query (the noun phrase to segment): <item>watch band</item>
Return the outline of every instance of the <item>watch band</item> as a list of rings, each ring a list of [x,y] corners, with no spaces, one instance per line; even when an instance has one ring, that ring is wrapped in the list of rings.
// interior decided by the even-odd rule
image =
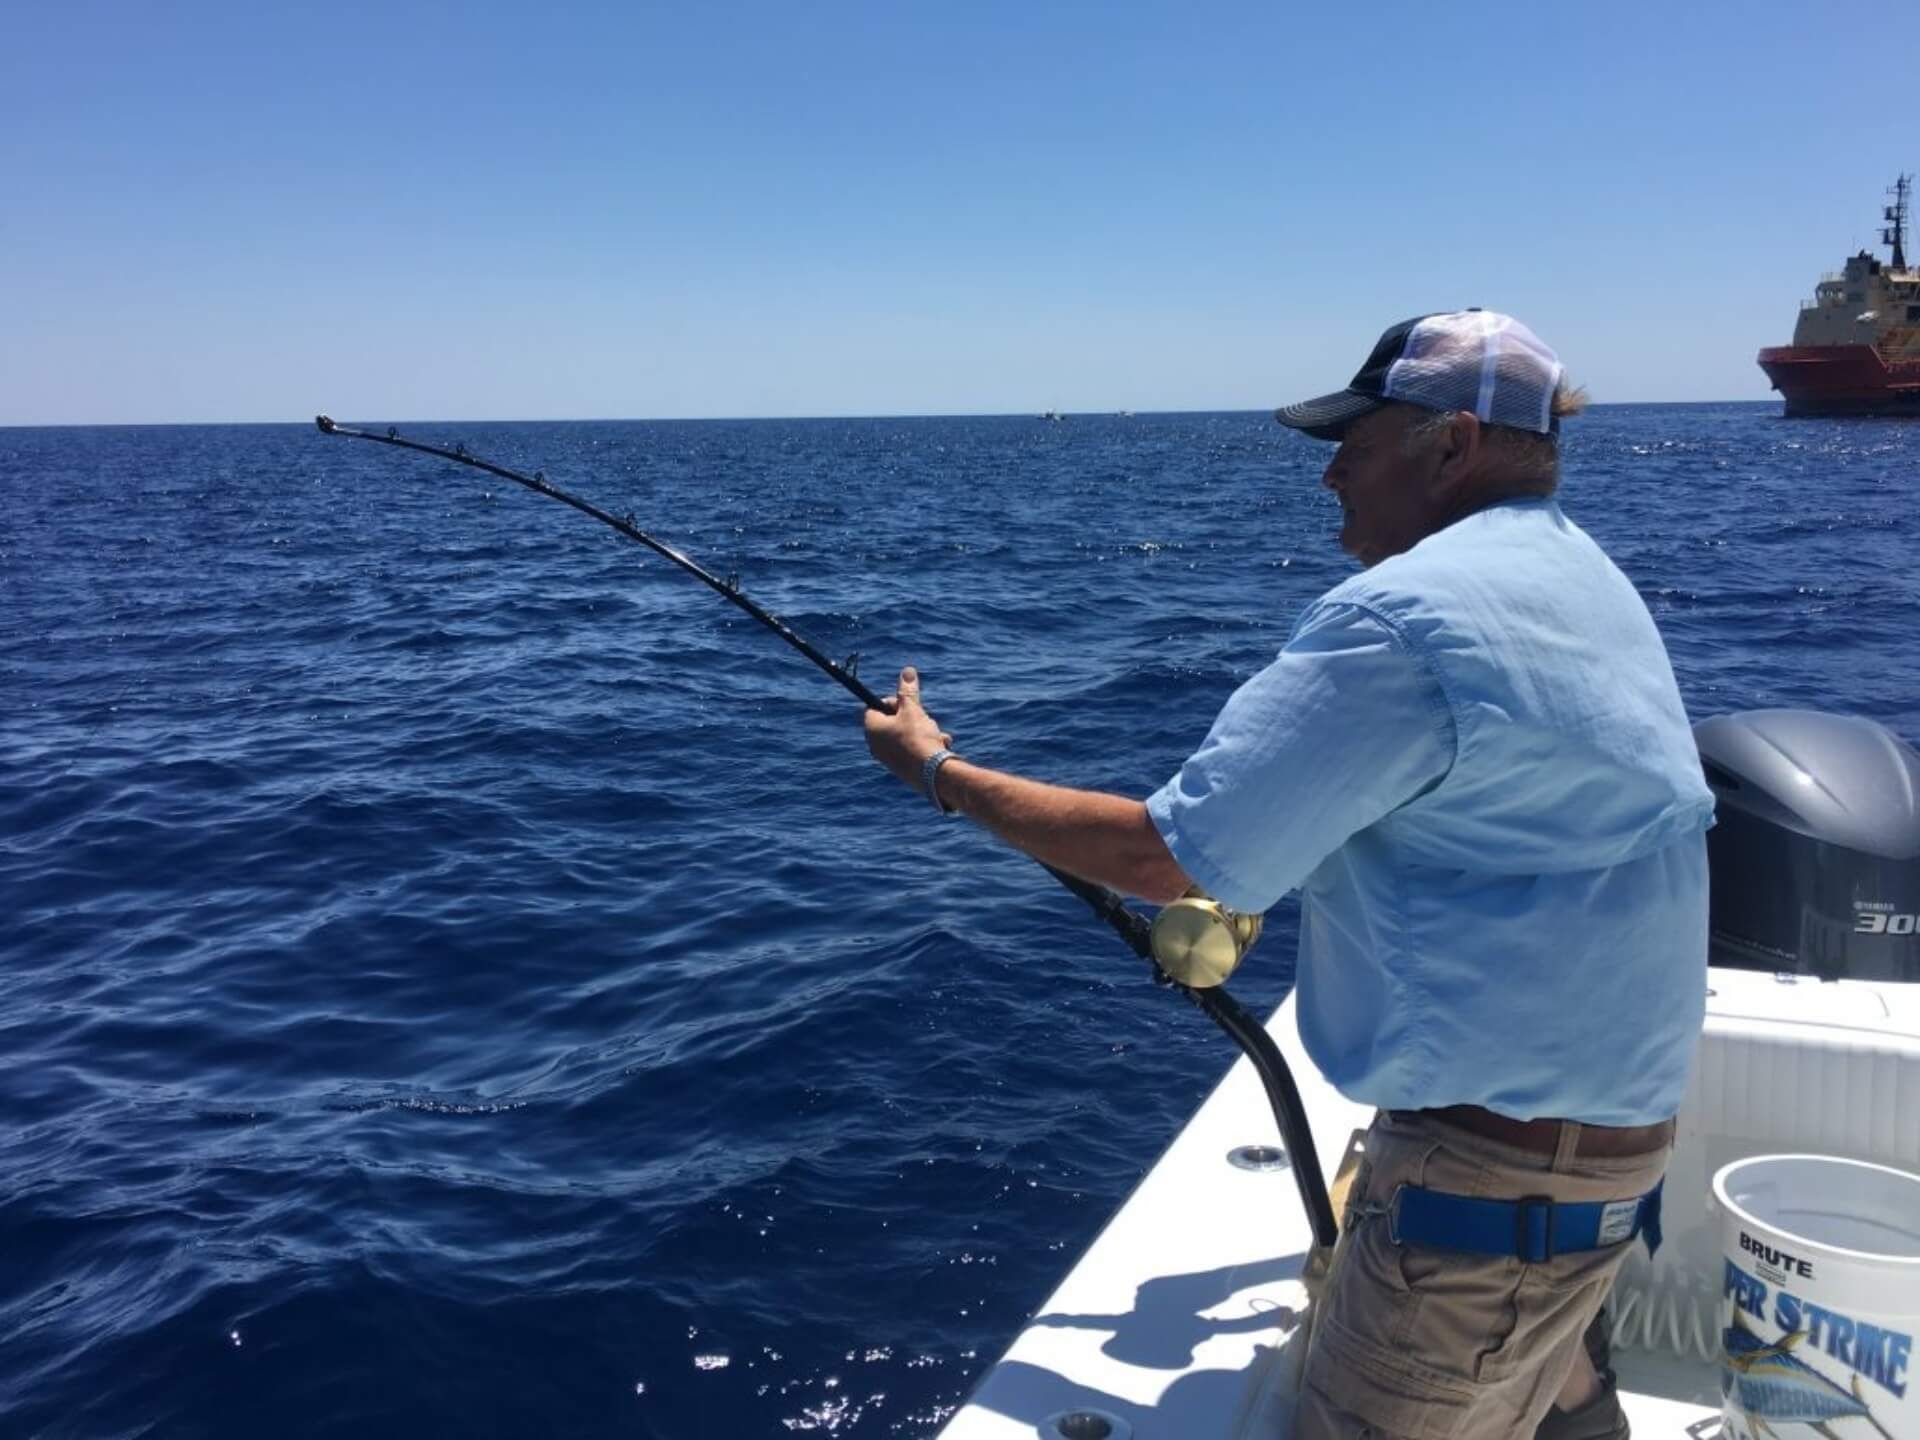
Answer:
[[[942,765],[949,760],[957,758],[951,750],[943,747],[930,755],[924,763],[921,774],[921,787],[929,800],[940,813],[949,817],[959,812],[941,802],[937,789],[937,774]]]

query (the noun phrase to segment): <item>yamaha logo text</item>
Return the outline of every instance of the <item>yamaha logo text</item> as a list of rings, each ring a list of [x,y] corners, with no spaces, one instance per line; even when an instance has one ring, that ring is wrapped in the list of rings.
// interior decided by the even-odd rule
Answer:
[[[1856,901],[1854,905],[1855,915],[1854,934],[1877,934],[1895,936],[1912,936],[1920,931],[1920,914],[1899,912],[1892,903],[1871,901]]]

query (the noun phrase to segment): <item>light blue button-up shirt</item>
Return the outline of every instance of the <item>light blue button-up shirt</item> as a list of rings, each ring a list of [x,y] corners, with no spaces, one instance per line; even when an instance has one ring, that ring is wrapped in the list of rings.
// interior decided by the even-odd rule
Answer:
[[[1170,851],[1196,883],[1236,910],[1263,911],[1296,886],[1303,892],[1296,1003],[1303,1043],[1330,1081],[1351,1099],[1395,1110],[1471,1103],[1520,1119],[1550,1116],[1608,1125],[1651,1124],[1677,1111],[1704,1014],[1708,911],[1705,842],[1713,805],[1664,645],[1631,583],[1551,499],[1505,503],[1470,515],[1332,590],[1305,609],[1277,660],[1234,693],[1199,749],[1146,805]]]

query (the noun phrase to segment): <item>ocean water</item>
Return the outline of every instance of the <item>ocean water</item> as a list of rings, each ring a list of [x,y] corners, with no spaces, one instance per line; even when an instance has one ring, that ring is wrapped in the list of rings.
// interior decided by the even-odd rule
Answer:
[[[0,430],[0,1434],[11,1436],[921,1436],[933,1433],[1233,1058],[1233,1049],[1037,868],[916,800],[867,760],[850,697],[703,587],[567,508],[448,464],[290,426]],[[1334,503],[1314,484],[1328,451],[1253,414],[850,421],[404,425],[565,485],[685,547],[885,688],[902,662],[922,668],[928,704],[971,756],[1063,782],[1145,794],[1175,768],[1227,694],[1279,647],[1296,608],[1347,573]],[[1564,503],[1636,580],[1663,629],[1694,716],[1775,704],[1851,710],[1920,739],[1920,425],[1779,420],[1772,406],[1602,407],[1569,427]],[[1262,1013],[1289,984],[1295,913],[1283,905],[1233,988]]]

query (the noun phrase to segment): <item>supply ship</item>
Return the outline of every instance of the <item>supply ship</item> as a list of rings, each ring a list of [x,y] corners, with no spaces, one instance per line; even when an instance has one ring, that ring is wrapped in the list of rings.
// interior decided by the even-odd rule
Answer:
[[[1827,275],[1817,285],[1813,299],[1802,304],[1791,345],[1760,349],[1756,360],[1785,401],[1786,416],[1920,416],[1920,270],[1907,265],[1906,240],[1912,176],[1902,174],[1890,192],[1891,200],[1883,209],[1882,244],[1891,249],[1890,265],[1864,250],[1848,258],[1840,273]]]

